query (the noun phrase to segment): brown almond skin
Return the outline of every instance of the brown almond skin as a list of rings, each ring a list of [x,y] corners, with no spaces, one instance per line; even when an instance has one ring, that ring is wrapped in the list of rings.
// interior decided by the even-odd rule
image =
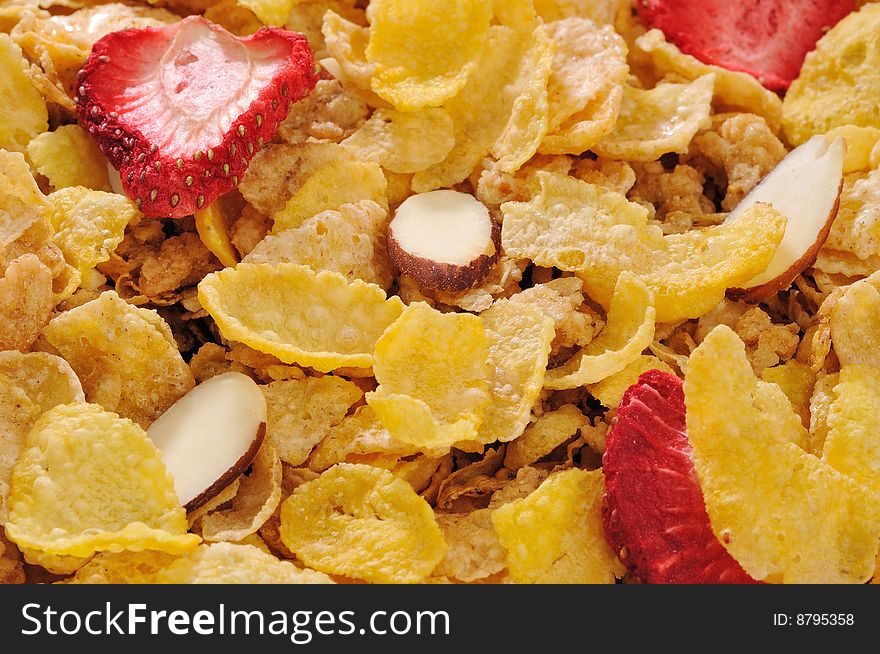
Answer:
[[[496,223],[492,221],[491,241],[495,251],[491,254],[482,254],[465,266],[438,262],[413,255],[404,249],[397,241],[389,224],[387,235],[387,247],[390,259],[401,273],[413,279],[423,289],[451,292],[461,292],[473,287],[485,278],[498,258],[500,247],[500,231]]]
[[[258,428],[257,434],[248,451],[244,454],[216,481],[209,487],[188,503],[184,507],[187,512],[192,511],[203,505],[209,500],[215,496],[224,488],[230,484],[248,468],[255,457],[263,442],[265,437],[266,423],[262,422]]]
[[[797,276],[815,262],[819,252],[829,236],[831,228],[838,212],[843,184],[842,178],[838,188],[837,198],[822,229],[819,233],[816,242],[796,261],[786,271],[764,284],[749,288],[733,288],[726,290],[727,297],[733,300],[743,300],[750,303],[758,303],[767,299],[779,292],[788,288]]]

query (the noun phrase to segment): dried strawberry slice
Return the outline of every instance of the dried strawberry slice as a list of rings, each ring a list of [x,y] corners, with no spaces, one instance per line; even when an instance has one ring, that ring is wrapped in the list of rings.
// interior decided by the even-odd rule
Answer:
[[[629,570],[646,583],[756,583],[727,552],[712,532],[692,457],[692,450],[686,434],[685,403],[682,382],[678,377],[658,370],[645,372],[624,394],[613,425],[607,436],[603,464],[607,490],[603,499],[603,518],[607,540]]]
[[[827,30],[855,9],[855,0],[639,0],[639,12],[642,22],[663,31],[667,39],[683,51],[706,63],[752,74],[771,90],[784,91],[797,76],[804,59]]]
[[[255,153],[272,138],[279,123],[286,117],[292,104],[309,94],[317,80],[313,55],[305,36],[277,28],[263,29],[248,38],[239,38],[204,19],[194,16],[164,27],[121,30],[98,40],[77,79],[76,98],[79,121],[93,136],[112,164],[119,170],[123,188],[147,216],[180,218],[205,206],[238,183]]]

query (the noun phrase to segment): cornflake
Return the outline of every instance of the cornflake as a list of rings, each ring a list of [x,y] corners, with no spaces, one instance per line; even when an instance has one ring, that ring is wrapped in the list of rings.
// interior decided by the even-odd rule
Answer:
[[[43,132],[28,143],[27,150],[28,156],[37,171],[46,177],[55,189],[80,186],[99,191],[110,191],[107,169],[107,163],[97,145],[83,128],[77,125],[66,125],[57,128],[54,132]]]

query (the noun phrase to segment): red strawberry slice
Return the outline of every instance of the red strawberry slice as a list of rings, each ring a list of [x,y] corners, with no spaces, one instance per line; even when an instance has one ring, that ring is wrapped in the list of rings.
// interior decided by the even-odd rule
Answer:
[[[640,19],[649,27],[656,27],[663,31],[667,39],[685,52],[706,63],[752,74],[767,88],[777,91],[784,91],[798,75],[804,59],[824,33],[855,8],[855,0],[639,0]]]
[[[624,394],[613,425],[607,436],[603,464],[606,486],[603,502],[603,515],[606,537],[625,565],[646,583],[756,583],[723,547],[712,532],[692,458],[692,450],[686,434],[685,403],[682,381],[677,377],[657,370],[645,372]]]
[[[239,38],[200,17],[191,17],[161,28],[128,29],[108,34],[96,43],[77,80],[76,99],[80,124],[89,130],[113,165],[119,170],[123,188],[146,216],[179,218],[192,213],[237,185],[254,154],[273,137],[278,124],[286,117],[292,104],[309,94],[317,81],[313,55],[305,36],[277,28],[263,29],[248,38]]]

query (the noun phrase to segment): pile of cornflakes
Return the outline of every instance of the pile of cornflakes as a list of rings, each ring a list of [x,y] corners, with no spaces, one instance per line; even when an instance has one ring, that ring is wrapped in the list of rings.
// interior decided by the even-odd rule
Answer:
[[[359,0],[3,0],[0,14],[0,583],[638,583],[685,555],[685,545],[650,529],[661,498],[695,497],[700,539],[743,579],[771,583],[865,582],[874,578],[880,531],[880,3],[863,2],[822,36],[786,93],[767,90],[754,76],[698,60],[640,19],[639,0]],[[184,218],[148,217],[125,195],[102,147],[77,120],[77,76],[98,39],[121,29],[167,26],[197,14],[242,38],[270,25],[305,34],[319,64],[318,82],[256,154],[232,191]],[[251,378],[266,399],[265,425],[239,469],[186,508],[149,429],[159,417],[208,379],[231,371]],[[471,196],[489,212],[493,245],[475,282],[454,290],[400,272],[388,226],[404,201],[445,188]],[[749,282],[767,270],[800,218],[768,203],[740,203],[794,148],[822,136],[846,142],[836,216],[782,284],[750,294]],[[624,507],[645,514],[641,536],[630,544],[615,499],[632,477],[658,494]],[[648,370],[683,379],[683,400],[641,401]],[[638,474],[617,476],[628,462],[623,435],[639,429]],[[677,411],[678,450],[663,449],[669,421],[660,411]],[[662,469],[673,453],[685,478]]]

